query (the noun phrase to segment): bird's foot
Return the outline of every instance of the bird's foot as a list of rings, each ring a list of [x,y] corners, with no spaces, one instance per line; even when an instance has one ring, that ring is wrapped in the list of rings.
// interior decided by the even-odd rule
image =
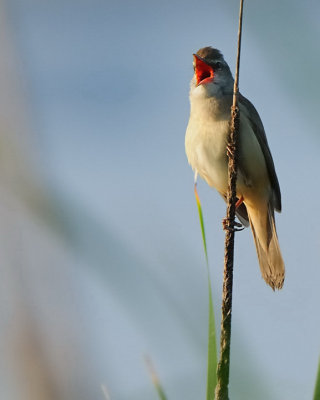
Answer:
[[[244,226],[242,224],[235,221],[232,221],[226,218],[225,217],[222,221],[223,230],[231,232],[238,232],[244,230]]]

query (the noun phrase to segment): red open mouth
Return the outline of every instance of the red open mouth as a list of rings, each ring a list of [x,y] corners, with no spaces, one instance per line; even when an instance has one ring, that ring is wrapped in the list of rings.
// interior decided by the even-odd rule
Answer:
[[[213,81],[214,77],[214,73],[213,68],[206,63],[202,58],[195,54],[193,54],[194,58],[195,67],[195,71],[197,86],[201,84],[205,84]]]

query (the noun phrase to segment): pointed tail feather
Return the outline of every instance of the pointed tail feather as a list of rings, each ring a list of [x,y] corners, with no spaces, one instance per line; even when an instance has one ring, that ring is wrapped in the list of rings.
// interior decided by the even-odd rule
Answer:
[[[282,288],[284,282],[285,272],[285,268],[280,249],[275,225],[274,212],[272,205],[268,204],[264,210],[248,209],[250,223],[255,243],[260,266],[262,276],[268,285],[270,285],[273,290]]]

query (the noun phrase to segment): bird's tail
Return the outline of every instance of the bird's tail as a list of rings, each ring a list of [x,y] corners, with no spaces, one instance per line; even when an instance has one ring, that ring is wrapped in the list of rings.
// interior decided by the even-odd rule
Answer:
[[[258,209],[248,208],[249,219],[255,243],[260,266],[262,276],[268,285],[270,285],[273,290],[282,288],[285,275],[285,268],[280,249],[276,231],[273,206],[270,204],[265,204],[265,206]]]

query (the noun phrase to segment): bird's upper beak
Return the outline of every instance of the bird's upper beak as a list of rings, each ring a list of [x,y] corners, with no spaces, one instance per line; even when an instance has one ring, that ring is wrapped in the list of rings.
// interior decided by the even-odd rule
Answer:
[[[213,68],[204,61],[201,57],[196,54],[193,54],[194,60],[195,73],[197,86],[201,84],[212,82],[214,78],[214,73]]]

